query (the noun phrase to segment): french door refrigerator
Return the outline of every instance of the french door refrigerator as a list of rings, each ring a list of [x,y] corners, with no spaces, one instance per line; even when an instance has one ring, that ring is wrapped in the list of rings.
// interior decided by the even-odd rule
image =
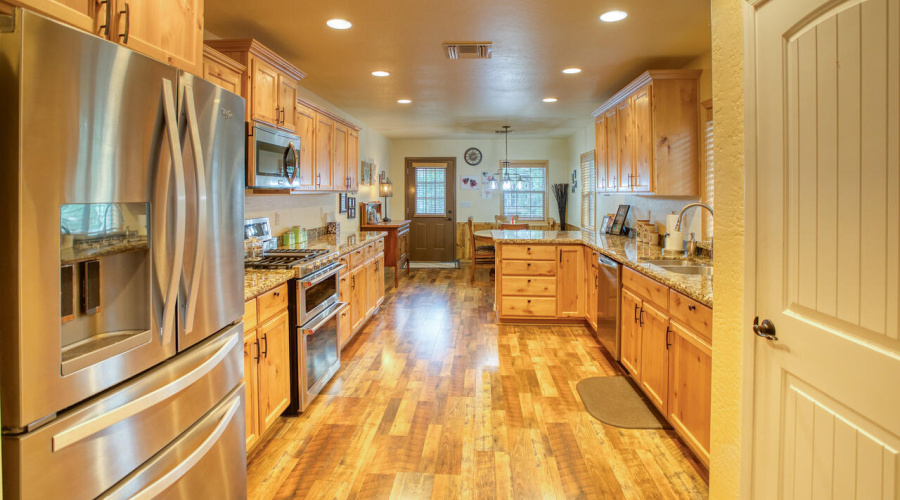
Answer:
[[[246,496],[243,365],[243,215],[244,99],[200,79],[122,47],[23,10],[0,18],[0,164],[4,177],[0,189],[0,341],[0,419],[2,423],[3,497],[8,498],[240,498]]]

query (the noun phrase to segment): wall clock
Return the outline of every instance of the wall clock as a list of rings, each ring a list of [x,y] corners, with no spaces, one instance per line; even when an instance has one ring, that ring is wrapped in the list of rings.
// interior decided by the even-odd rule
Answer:
[[[469,165],[473,166],[477,165],[481,162],[483,157],[482,152],[478,149],[474,147],[467,149],[464,155],[465,160]]]

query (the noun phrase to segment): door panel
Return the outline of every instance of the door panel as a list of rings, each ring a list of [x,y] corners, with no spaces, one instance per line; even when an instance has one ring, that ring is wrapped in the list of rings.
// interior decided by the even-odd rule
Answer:
[[[300,189],[309,190],[315,188],[315,165],[316,161],[315,150],[315,133],[317,121],[316,114],[312,109],[305,106],[297,106],[296,121],[297,133],[300,138],[300,147],[297,148],[299,164],[298,178]]]
[[[646,302],[641,313],[642,317],[641,356],[641,386],[655,406],[665,415],[667,410],[668,388],[668,371],[669,317],[663,312],[659,311]]]
[[[255,444],[259,437],[258,420],[258,369],[259,351],[255,329],[244,335],[244,342],[243,346],[244,356],[245,419],[245,434],[246,446],[248,450]]]
[[[455,241],[456,235],[454,210],[455,204],[455,158],[406,158],[407,195],[406,200],[407,218],[411,220],[410,229],[410,260],[429,262],[449,262],[455,260]]]
[[[240,288],[244,280],[243,263],[243,234],[230,228],[239,227],[243,220],[244,162],[245,152],[244,105],[241,98],[211,83],[182,72],[178,86],[192,93],[195,105],[198,127],[197,136],[203,161],[203,169],[196,168],[193,146],[185,117],[181,119],[183,134],[183,161],[186,175],[187,207],[184,265],[179,297],[179,310],[178,349],[183,350],[239,319],[244,314],[244,298]],[[202,174],[204,178],[204,194],[195,179]],[[200,202],[205,205],[205,222],[200,221]],[[229,118],[223,118],[223,110],[227,110]]]
[[[316,133],[316,146],[315,150],[316,164],[316,179],[315,181],[316,189],[325,190],[329,190],[333,189],[334,160],[333,153],[334,121],[326,116],[317,114]]]
[[[111,4],[116,6],[112,16],[114,28],[109,39],[122,44],[165,63],[195,74],[202,74],[203,16],[203,0],[111,0]]]
[[[654,143],[652,127],[651,107],[652,99],[652,85],[648,85],[633,96],[634,120],[634,145],[635,153],[634,166],[633,191],[640,192],[647,192],[652,191],[652,182],[651,173],[654,169],[650,168],[653,161],[653,149]]]
[[[620,346],[621,356],[620,360],[624,367],[628,369],[635,381],[639,383],[641,375],[641,353],[642,341],[641,336],[640,313],[642,302],[638,297],[626,289],[622,289],[621,308],[621,333]]]
[[[273,126],[278,125],[280,114],[280,108],[278,102],[278,74],[276,69],[267,63],[254,57],[251,61],[252,75],[251,85],[252,99],[252,119],[264,122]]]
[[[258,380],[259,386],[259,408],[258,423],[261,436],[278,418],[290,403],[290,383],[289,338],[290,332],[288,311],[284,311],[274,318],[259,326],[257,333],[260,352]]]
[[[558,317],[583,317],[585,313],[585,294],[584,285],[585,281],[584,252],[584,246],[558,246],[559,264],[557,275],[557,295]]]
[[[359,153],[359,132],[352,130],[349,133],[348,142],[347,175],[349,182],[349,189],[353,191],[358,189]]]
[[[334,188],[340,190],[344,190],[348,188],[349,182],[347,171],[347,158],[348,130],[346,126],[335,122],[334,131],[333,144],[333,155],[334,161],[333,166],[334,178]]]
[[[634,126],[632,101],[629,97],[629,99],[618,105],[616,111],[617,129],[618,164],[619,166],[618,191],[632,191],[634,172]]]
[[[281,109],[281,123],[280,127],[291,132],[297,132],[297,127],[296,121],[297,117],[296,113],[297,107],[297,81],[292,78],[279,74],[278,79],[278,105]]]
[[[748,15],[754,25],[756,122],[748,125],[757,135],[757,179],[766,179],[757,191],[757,269],[755,293],[759,316],[776,324],[778,341],[756,338],[754,492],[760,498],[842,495],[852,485],[856,498],[895,498],[898,492],[896,452],[900,436],[900,395],[884,388],[900,385],[900,347],[898,317],[900,298],[900,143],[896,139],[900,133],[900,3],[896,0],[864,0],[860,2],[827,2],[816,0],[777,0],[761,4]]]

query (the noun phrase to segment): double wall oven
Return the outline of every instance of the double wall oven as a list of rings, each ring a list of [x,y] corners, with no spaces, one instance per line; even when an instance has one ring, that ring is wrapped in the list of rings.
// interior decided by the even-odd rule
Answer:
[[[295,249],[281,248],[265,252],[263,259],[247,263],[249,267],[294,269],[296,277],[289,285],[289,311],[292,334],[290,340],[291,370],[291,402],[288,412],[304,412],[340,367],[340,336],[338,315],[348,304],[339,301],[339,278],[341,272],[346,266],[338,262],[338,253],[320,249]],[[259,220],[246,222],[255,223],[259,228]]]

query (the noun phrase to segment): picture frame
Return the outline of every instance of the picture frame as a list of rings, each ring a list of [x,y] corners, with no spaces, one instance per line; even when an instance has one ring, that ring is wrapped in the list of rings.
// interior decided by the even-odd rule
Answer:
[[[622,235],[630,205],[619,205],[617,212],[609,231],[609,234],[614,235]]]
[[[347,197],[347,214],[348,219],[356,219],[356,197]]]
[[[339,213],[346,213],[347,211],[348,206],[347,208],[348,197],[347,193],[339,193]]]
[[[607,234],[610,228],[610,224],[613,219],[613,218],[608,215],[604,215],[599,230],[601,234]]]

